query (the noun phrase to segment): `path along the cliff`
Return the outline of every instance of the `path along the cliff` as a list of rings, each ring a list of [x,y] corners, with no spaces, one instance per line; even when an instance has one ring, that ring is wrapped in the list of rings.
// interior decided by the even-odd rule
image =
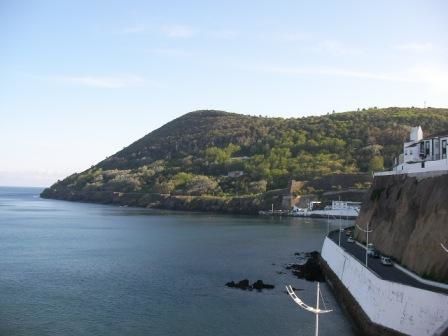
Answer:
[[[446,294],[448,295],[448,290],[422,283],[397,268],[381,264],[380,259],[369,257],[368,260],[368,268],[381,278],[388,281],[400,283],[410,286],[423,289]],[[337,244],[339,244],[339,236],[340,238],[340,245],[343,249],[365,265],[365,257],[366,249],[355,243],[347,242],[346,231],[340,233],[337,230],[330,232],[329,237],[331,239]]]

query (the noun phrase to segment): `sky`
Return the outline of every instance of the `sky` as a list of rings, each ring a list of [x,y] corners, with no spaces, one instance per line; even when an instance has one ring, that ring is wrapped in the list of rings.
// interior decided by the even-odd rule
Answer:
[[[281,117],[296,117],[354,110],[358,108],[398,106],[448,107],[448,1],[388,1],[321,1],[233,1],[111,1],[81,0],[66,1],[0,0],[0,186],[46,186],[75,172],[81,172],[171,120],[193,110],[216,109],[245,114]]]

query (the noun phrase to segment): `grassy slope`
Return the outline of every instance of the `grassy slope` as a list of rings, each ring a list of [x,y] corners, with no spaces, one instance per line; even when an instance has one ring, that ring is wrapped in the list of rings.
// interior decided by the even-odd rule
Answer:
[[[401,152],[402,143],[408,136],[410,126],[422,125],[425,135],[448,130],[448,109],[387,108],[330,114],[323,116],[287,119],[256,117],[218,111],[198,111],[189,113],[170,122],[84,172],[72,175],[56,183],[44,192],[44,196],[51,197],[58,193],[103,191],[159,193],[171,193],[189,195],[216,195],[227,196],[256,193],[285,187],[290,178],[310,180],[328,174],[365,172],[384,163],[386,167],[391,166],[394,157]],[[232,170],[241,170],[246,173],[243,177],[235,179],[222,177]]]

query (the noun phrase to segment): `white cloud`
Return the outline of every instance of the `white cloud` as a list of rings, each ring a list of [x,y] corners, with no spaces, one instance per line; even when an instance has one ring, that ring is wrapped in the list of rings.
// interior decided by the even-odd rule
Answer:
[[[428,65],[418,65],[395,72],[378,72],[344,68],[332,67],[292,67],[270,66],[263,66],[255,68],[255,70],[279,75],[302,76],[327,76],[352,78],[364,80],[372,80],[418,84],[423,85],[435,94],[448,94],[448,66],[430,64]]]
[[[146,31],[146,29],[145,25],[141,24],[135,24],[135,25],[127,27],[122,30],[122,33],[127,34],[135,34],[142,33]]]
[[[169,37],[174,38],[189,38],[193,37],[196,33],[196,31],[192,28],[188,26],[182,25],[166,25],[168,26],[163,26],[161,29],[162,33]]]
[[[192,55],[192,53],[186,50],[181,49],[177,48],[153,48],[155,49],[151,49],[149,52],[156,54],[165,56],[180,57],[187,57]]]
[[[363,50],[359,48],[351,46],[346,45],[338,41],[334,40],[325,40],[318,43],[314,46],[309,49],[319,52],[327,53],[333,55],[339,56],[358,55],[362,54]]]
[[[49,77],[50,80],[61,82],[70,83],[83,86],[99,88],[104,88],[111,89],[122,88],[127,87],[140,86],[146,83],[145,79],[139,76],[134,75],[114,76],[99,76],[85,75],[83,76],[57,76]]]
[[[342,68],[328,67],[286,67],[271,66],[267,67],[259,67],[258,69],[262,71],[272,73],[286,75],[309,75],[332,76],[347,77],[363,79],[385,80],[390,81],[398,81],[401,79],[394,75],[385,73],[381,73],[365,71],[354,70]]]
[[[207,35],[213,38],[220,39],[228,40],[236,38],[239,34],[237,31],[231,30],[223,29],[221,30],[212,30],[207,33]]]
[[[427,85],[430,89],[432,91],[438,94],[448,95],[448,67],[443,67],[439,65],[420,65],[412,67],[409,71],[409,76],[414,79],[414,81],[423,83]]]
[[[171,25],[164,25],[155,30],[152,28],[144,24],[135,24],[124,28],[119,32],[122,34],[132,34],[151,33],[158,32],[167,37],[172,38],[182,38],[187,39],[199,34],[200,33],[204,36],[216,39],[220,39],[227,40],[233,39],[239,35],[237,31],[229,29],[220,29],[204,31],[200,31],[190,26],[177,24]]]
[[[289,32],[291,33],[286,33],[278,35],[277,38],[281,40],[289,42],[304,41],[309,40],[311,36],[309,33],[301,32]]]
[[[286,42],[286,43],[299,42],[309,41],[311,39],[312,35],[308,33],[299,31],[283,32],[267,32],[265,31],[251,36],[252,38],[257,39],[263,41]]]
[[[425,43],[410,43],[402,44],[395,46],[396,49],[405,51],[420,52],[428,52],[434,50],[434,47],[432,43],[427,42]]]

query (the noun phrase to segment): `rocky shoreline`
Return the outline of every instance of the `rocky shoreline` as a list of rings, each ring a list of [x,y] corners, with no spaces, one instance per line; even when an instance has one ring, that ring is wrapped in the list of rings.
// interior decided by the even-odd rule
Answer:
[[[289,271],[298,278],[302,280],[324,282],[325,278],[324,273],[321,267],[320,256],[319,252],[314,251],[312,252],[298,252],[293,255],[300,261],[296,263],[291,263],[284,265],[284,269]],[[258,280],[251,284],[249,280],[246,278],[239,281],[229,281],[224,285],[230,288],[240,289],[246,291],[256,290],[260,292],[264,289],[274,289],[275,285],[266,283],[262,280]],[[277,274],[286,274],[282,271],[277,271]],[[301,290],[303,289],[293,288],[295,290]]]
[[[294,253],[303,262],[290,264],[285,267],[287,270],[291,270],[294,275],[300,279],[304,279],[308,281],[314,281],[323,282],[325,281],[325,277],[320,264],[320,255],[318,251],[314,251],[309,253]]]
[[[116,205],[157,209],[187,211],[202,212],[210,212],[230,214],[234,214],[257,215],[260,209],[270,208],[273,202],[275,207],[281,207],[281,197],[274,196],[270,193],[257,195],[226,197],[222,196],[192,196],[172,195],[148,193],[129,193],[98,191],[90,192],[81,191],[54,190],[48,187],[40,195],[42,198],[91,203]]]

